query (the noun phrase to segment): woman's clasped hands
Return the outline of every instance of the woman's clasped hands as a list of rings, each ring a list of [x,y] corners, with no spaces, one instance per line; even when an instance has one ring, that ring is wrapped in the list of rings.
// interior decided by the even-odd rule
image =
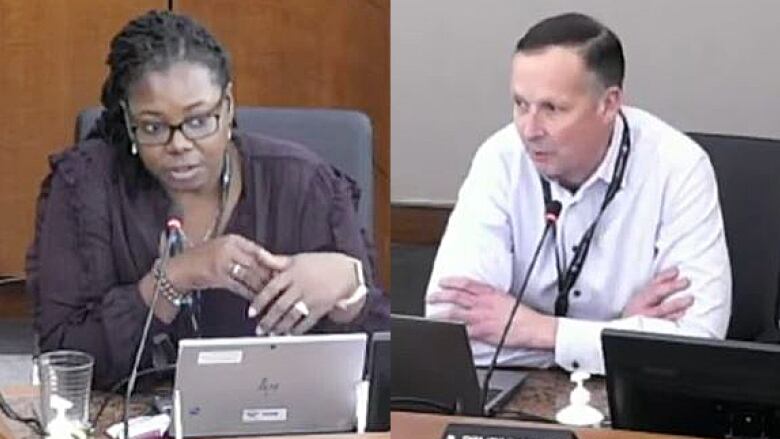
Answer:
[[[336,316],[343,311],[336,306],[358,288],[360,282],[355,273],[355,259],[342,253],[326,252],[312,252],[289,255],[273,254],[255,242],[238,235],[225,235],[189,248],[169,261],[168,276],[174,287],[179,291],[191,291],[197,289],[226,289],[248,300],[247,317],[258,320],[256,334],[301,334],[307,331],[326,315],[330,313]]]

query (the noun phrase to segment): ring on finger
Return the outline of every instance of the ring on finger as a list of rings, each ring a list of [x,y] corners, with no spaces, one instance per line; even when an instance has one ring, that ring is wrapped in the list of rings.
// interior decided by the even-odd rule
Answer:
[[[294,306],[294,309],[298,311],[299,313],[305,317],[309,315],[310,311],[307,305],[302,301],[297,301]]]
[[[241,274],[242,274],[244,270],[244,266],[238,263],[234,263],[231,268],[230,273],[231,277],[237,280],[241,280],[242,278]]]

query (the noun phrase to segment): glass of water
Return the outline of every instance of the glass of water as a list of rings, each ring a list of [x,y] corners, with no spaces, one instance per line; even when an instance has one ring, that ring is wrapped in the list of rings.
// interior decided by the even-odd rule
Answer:
[[[92,356],[86,353],[77,351],[62,350],[43,353],[38,358],[38,368],[40,381],[41,415],[44,430],[56,414],[51,405],[51,396],[56,395],[72,403],[71,407],[65,411],[65,418],[86,428],[88,424],[90,394],[94,360]]]

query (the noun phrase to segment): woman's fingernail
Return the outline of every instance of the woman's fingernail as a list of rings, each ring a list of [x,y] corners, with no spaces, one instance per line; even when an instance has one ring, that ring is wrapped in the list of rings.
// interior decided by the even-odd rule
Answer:
[[[302,316],[307,317],[310,313],[310,311],[307,305],[302,301],[298,301],[294,306],[294,307]]]
[[[257,310],[254,307],[250,306],[249,305],[247,312],[248,319],[249,318],[253,318],[257,316],[258,314]]]

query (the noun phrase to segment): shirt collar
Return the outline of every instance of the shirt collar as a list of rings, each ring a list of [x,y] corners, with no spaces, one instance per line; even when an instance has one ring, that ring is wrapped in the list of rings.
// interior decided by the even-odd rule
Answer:
[[[623,130],[626,128],[622,117],[618,116],[616,118],[610,143],[603,159],[592,177],[602,181],[607,184],[611,182],[614,176],[615,163],[619,152],[623,134]],[[621,184],[621,188],[626,184],[624,173],[624,178]],[[593,181],[593,178],[588,179]]]
[[[615,164],[620,148],[623,132],[626,128],[622,118],[618,115],[615,121],[612,134],[609,145],[603,159],[592,175],[588,178],[574,194],[571,193],[560,185],[557,181],[550,181],[553,190],[554,198],[562,200],[570,200],[574,201],[579,200],[598,180],[607,185],[612,181],[613,177]],[[620,188],[624,188],[627,182],[628,171],[626,168]]]

